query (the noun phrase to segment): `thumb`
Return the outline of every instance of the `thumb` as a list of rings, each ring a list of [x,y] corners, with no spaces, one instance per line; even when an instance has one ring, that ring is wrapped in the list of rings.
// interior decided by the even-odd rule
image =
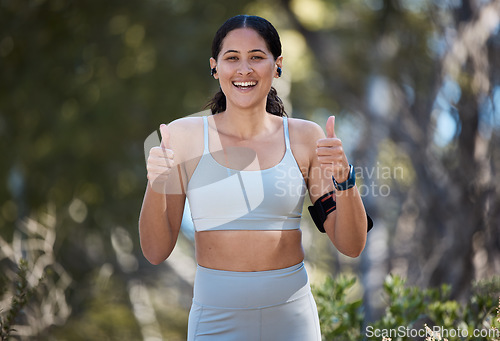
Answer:
[[[168,131],[168,126],[165,124],[161,124],[160,127],[160,132],[162,140],[161,141],[161,147],[164,148],[170,148],[170,135]]]
[[[335,116],[330,116],[327,121],[326,126],[327,138],[336,138],[335,129],[334,130],[335,124]]]

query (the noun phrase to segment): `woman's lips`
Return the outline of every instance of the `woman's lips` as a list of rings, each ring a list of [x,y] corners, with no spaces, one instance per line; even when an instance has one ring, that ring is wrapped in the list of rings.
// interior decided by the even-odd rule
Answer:
[[[236,81],[232,82],[232,84],[240,89],[248,89],[253,87],[258,83],[255,81]]]

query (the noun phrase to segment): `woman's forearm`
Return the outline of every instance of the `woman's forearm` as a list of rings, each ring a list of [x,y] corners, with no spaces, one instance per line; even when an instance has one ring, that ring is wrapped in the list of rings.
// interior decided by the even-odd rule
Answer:
[[[140,214],[139,223],[139,230],[141,246],[144,256],[153,264],[158,264],[164,261],[170,254],[174,248],[177,237],[172,228],[168,218],[167,205],[167,196],[152,189],[149,180]]]
[[[336,192],[336,209],[333,214],[328,215],[325,224],[325,229],[330,238],[338,250],[344,254],[351,257],[355,257],[359,256],[365,247],[367,232],[367,219],[366,214],[362,200],[356,185],[348,190]]]

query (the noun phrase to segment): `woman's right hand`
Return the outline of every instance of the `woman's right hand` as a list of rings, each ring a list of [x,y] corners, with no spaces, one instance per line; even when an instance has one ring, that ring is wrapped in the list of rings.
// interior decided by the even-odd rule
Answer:
[[[174,153],[172,149],[170,149],[169,138],[170,138],[167,125],[161,123],[160,127],[161,139],[162,137],[161,145],[156,147],[151,148],[147,162],[147,177],[153,189],[157,192],[164,194],[166,194],[166,183],[170,172],[174,164]]]

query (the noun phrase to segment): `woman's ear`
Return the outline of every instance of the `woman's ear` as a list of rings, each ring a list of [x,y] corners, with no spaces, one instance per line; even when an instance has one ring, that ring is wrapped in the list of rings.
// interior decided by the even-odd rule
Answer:
[[[217,68],[217,64],[216,60],[212,57],[211,56],[210,61],[211,75],[216,79],[218,79]]]
[[[275,78],[279,78],[281,76],[283,67],[283,56],[279,56],[276,60],[275,63],[275,69],[276,75],[275,73]]]

